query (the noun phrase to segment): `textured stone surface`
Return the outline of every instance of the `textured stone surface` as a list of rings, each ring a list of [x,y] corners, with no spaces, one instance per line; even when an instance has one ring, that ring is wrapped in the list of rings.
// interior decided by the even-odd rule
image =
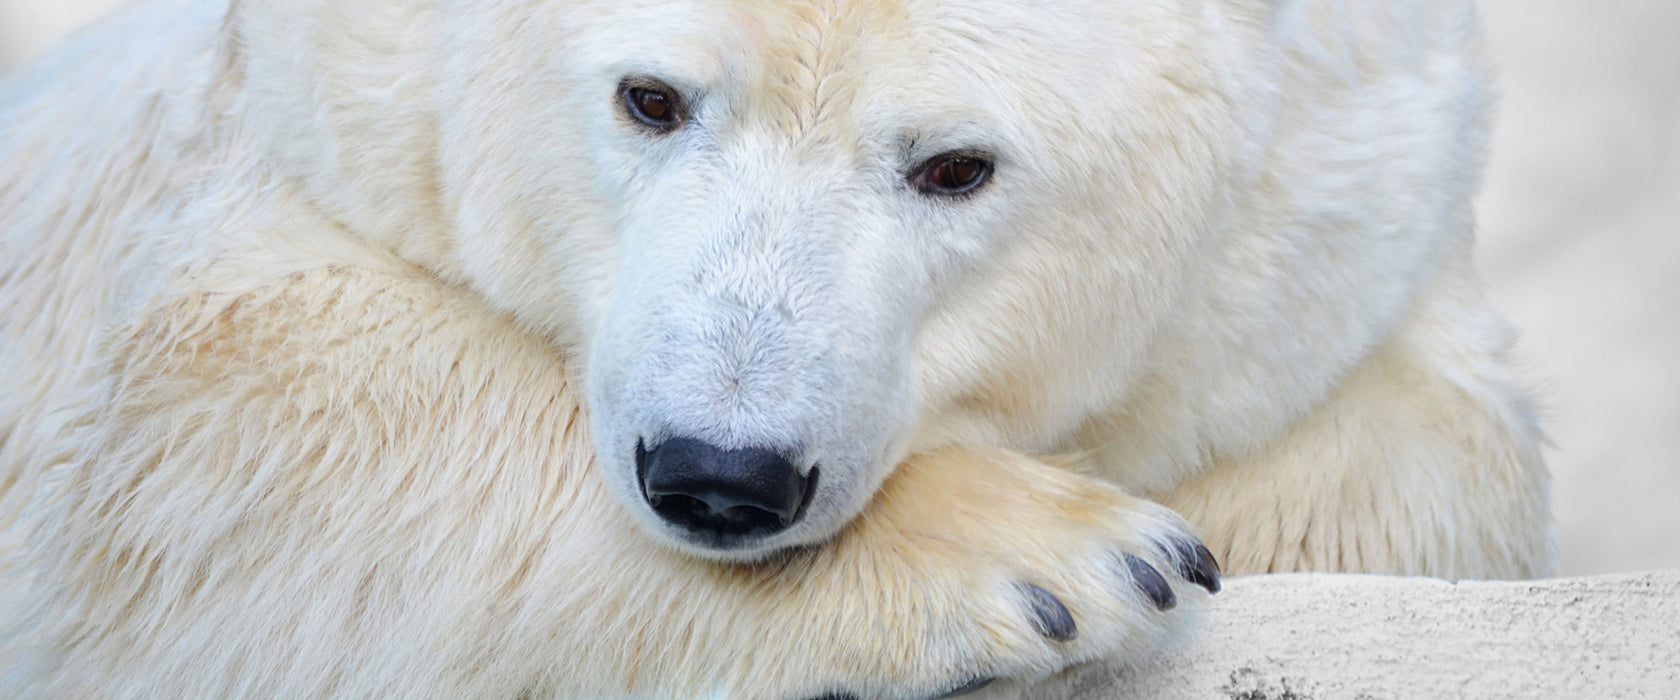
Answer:
[[[1680,698],[1680,571],[1531,582],[1446,582],[1433,579],[1314,574],[1273,575],[1232,579],[1215,601],[1195,638],[1178,649],[1132,667],[1118,664],[1084,666],[1031,688],[998,687],[974,698],[989,700],[1383,700],[1398,698]]]

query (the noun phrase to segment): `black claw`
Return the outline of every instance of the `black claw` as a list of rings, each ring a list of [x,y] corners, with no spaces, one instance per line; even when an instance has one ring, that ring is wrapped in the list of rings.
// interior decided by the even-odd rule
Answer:
[[[1127,553],[1124,558],[1136,585],[1155,605],[1161,611],[1169,610],[1176,606],[1176,597],[1172,589],[1163,576],[1152,566],[1141,558]]]
[[[1043,636],[1058,642],[1066,642],[1076,639],[1078,635],[1077,626],[1071,614],[1064,604],[1052,594],[1036,585],[1028,584],[1021,584],[1033,614],[1033,626]]]
[[[952,690],[942,695],[938,696],[935,700],[944,700],[949,698],[953,698],[965,695],[978,691],[988,686],[994,682],[995,678],[980,678]]]
[[[1214,556],[1201,542],[1193,540],[1181,540],[1176,543],[1177,555],[1175,559],[1179,567],[1179,574],[1187,580],[1201,586],[1210,593],[1218,593],[1221,589],[1220,566]]]

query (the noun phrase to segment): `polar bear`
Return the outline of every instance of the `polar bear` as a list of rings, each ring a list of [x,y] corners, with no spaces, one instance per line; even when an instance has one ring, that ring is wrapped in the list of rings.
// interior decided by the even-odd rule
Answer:
[[[1508,367],[1509,334],[1484,299],[1473,263],[1473,209],[1489,92],[1470,0],[1239,0],[1031,3],[1008,0],[148,0],[10,78],[0,95],[0,560],[0,696],[21,697],[927,698],[973,689],[991,678],[1032,679],[1089,659],[1145,654],[1184,630],[1224,574],[1313,569],[1479,577],[1541,576],[1553,560],[1546,472],[1531,403]]]

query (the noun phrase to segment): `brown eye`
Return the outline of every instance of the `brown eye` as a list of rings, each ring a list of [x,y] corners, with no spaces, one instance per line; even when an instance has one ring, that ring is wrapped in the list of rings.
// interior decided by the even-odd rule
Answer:
[[[985,183],[992,171],[992,163],[981,156],[971,154],[943,154],[927,161],[912,178],[912,185],[920,192],[927,195],[956,196],[970,193]]]
[[[670,132],[681,126],[684,116],[684,105],[674,89],[664,85],[627,85],[622,88],[625,107],[629,114],[643,125],[662,132]]]

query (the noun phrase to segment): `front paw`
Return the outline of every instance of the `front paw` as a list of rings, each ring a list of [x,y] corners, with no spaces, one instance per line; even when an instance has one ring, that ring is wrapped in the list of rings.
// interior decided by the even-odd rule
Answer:
[[[1184,613],[1219,588],[1219,567],[1210,553],[1174,513],[1094,480],[1017,455],[953,451],[916,458],[904,465],[854,526],[806,563],[819,580],[847,581],[848,589],[825,592],[806,618],[825,632],[815,645],[826,653],[813,670],[827,679],[816,688],[780,697],[883,699],[952,697],[979,689],[994,678],[1039,678],[1076,663],[1119,655],[1141,655],[1190,622]]]

